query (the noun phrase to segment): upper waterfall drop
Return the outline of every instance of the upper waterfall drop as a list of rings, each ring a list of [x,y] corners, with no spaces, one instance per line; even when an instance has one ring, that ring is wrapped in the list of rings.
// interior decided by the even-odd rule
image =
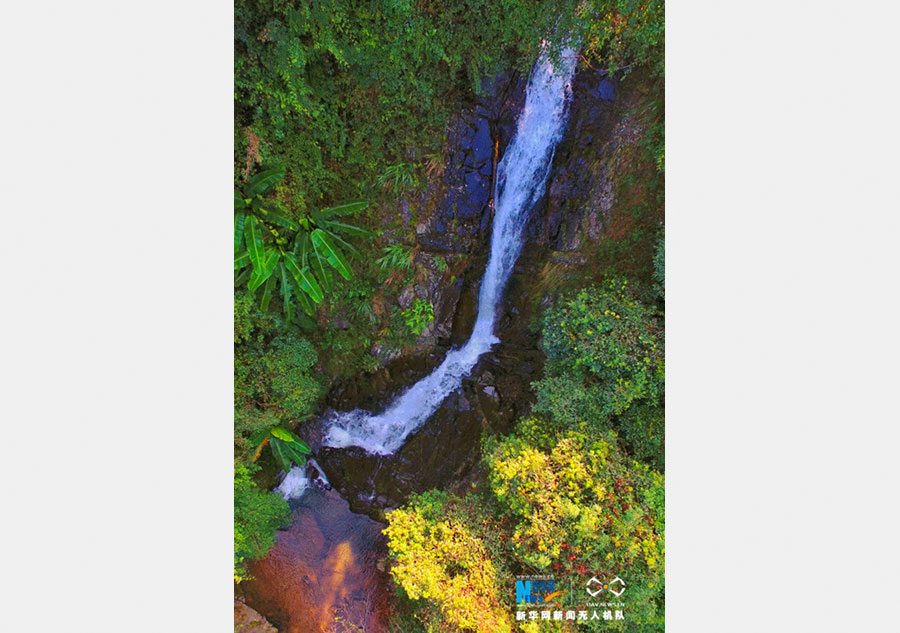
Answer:
[[[572,80],[576,65],[576,51],[566,47],[555,65],[546,52],[541,55],[532,71],[526,91],[525,105],[518,118],[516,132],[498,166],[494,195],[495,206],[489,258],[480,287],[477,318],[471,335],[465,346],[450,351],[440,366],[393,401],[383,413],[376,415],[359,409],[349,412],[335,412],[329,418],[324,444],[331,447],[359,446],[371,453],[385,455],[393,453],[401,447],[408,435],[417,429],[435,412],[446,397],[461,386],[463,377],[468,375],[481,355],[500,340],[493,333],[498,308],[506,285],[522,247],[522,235],[530,210],[543,193],[549,174],[555,149],[565,130]]]

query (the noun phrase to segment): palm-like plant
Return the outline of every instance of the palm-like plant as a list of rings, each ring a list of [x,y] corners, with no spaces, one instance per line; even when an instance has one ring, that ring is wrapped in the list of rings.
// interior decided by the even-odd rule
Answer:
[[[236,287],[246,283],[251,294],[261,287],[260,307],[266,311],[273,294],[277,291],[282,295],[284,311],[289,322],[294,319],[294,298],[309,316],[314,315],[315,307],[333,287],[332,268],[345,279],[350,279],[352,272],[342,248],[355,255],[359,252],[341,237],[372,237],[372,233],[366,229],[339,221],[335,218],[351,215],[369,207],[366,200],[350,201],[333,207],[313,211],[307,216],[294,221],[272,210],[276,203],[264,199],[263,194],[284,175],[284,169],[276,167],[259,172],[240,189],[235,189],[234,239]]]
[[[262,432],[262,440],[258,433],[254,438],[258,445],[253,459],[254,463],[259,457],[264,447],[268,444],[277,463],[286,473],[290,471],[292,463],[301,466],[305,465],[307,460],[306,456],[311,452],[309,446],[295,434],[281,426],[276,426]]]

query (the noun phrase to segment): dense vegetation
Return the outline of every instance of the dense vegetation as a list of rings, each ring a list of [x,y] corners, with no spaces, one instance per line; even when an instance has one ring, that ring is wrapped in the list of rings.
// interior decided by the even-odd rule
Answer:
[[[264,555],[274,543],[274,531],[291,520],[288,505],[270,489],[279,473],[305,461],[302,423],[313,415],[332,379],[373,369],[389,354],[415,341],[436,317],[433,304],[419,296],[400,306],[386,298],[408,284],[438,273],[454,280],[453,264],[438,256],[425,266],[413,231],[401,222],[398,200],[423,189],[444,163],[446,127],[453,113],[501,71],[529,68],[545,39],[558,46],[564,33],[580,41],[584,64],[626,74],[640,68],[662,75],[663,2],[622,0],[462,1],[450,4],[423,0],[288,2],[284,0],[239,0],[235,6],[234,246],[235,258],[235,389],[234,406],[235,580],[248,577],[247,561]],[[656,283],[613,276],[560,296],[542,320],[542,344],[548,358],[545,375],[533,385],[538,404],[510,437],[484,438],[484,479],[465,496],[429,491],[390,514],[391,571],[401,590],[396,615],[404,630],[512,631],[509,582],[515,573],[628,573],[631,617],[627,630],[657,630],[662,620],[663,562],[663,433],[662,250],[640,264],[656,274]],[[647,132],[646,144],[660,182],[664,161],[661,125]]]
[[[663,614],[664,509],[663,476],[628,459],[617,447],[613,436],[592,438],[582,433],[556,431],[536,418],[528,418],[510,437],[486,440],[485,461],[489,471],[487,488],[461,497],[433,491],[413,498],[407,506],[390,513],[386,532],[394,561],[393,576],[411,599],[425,598],[408,630],[471,630],[483,633],[512,630],[514,573],[555,573],[559,578],[628,577],[629,620],[618,625],[633,631],[662,630]],[[611,623],[595,626],[586,630],[608,629]]]
[[[560,427],[597,433],[616,427],[636,456],[661,469],[663,458],[663,420],[661,404],[664,388],[663,333],[653,310],[640,303],[629,288],[627,280],[611,279],[598,288],[587,288],[562,301],[547,313],[543,330],[543,345],[548,357],[544,378],[534,384],[537,397],[535,411],[546,414]]]

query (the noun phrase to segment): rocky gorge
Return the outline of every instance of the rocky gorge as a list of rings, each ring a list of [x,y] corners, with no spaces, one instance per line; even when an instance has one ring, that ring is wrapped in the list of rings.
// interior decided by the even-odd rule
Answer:
[[[539,344],[540,311],[570,287],[571,278],[600,280],[604,275],[624,273],[649,284],[652,271],[644,268],[663,221],[662,192],[644,183],[656,168],[652,147],[654,131],[662,122],[662,92],[646,71],[612,75],[600,69],[581,68],[575,76],[568,126],[554,154],[546,192],[530,212],[523,249],[508,284],[495,330],[501,342],[481,357],[460,388],[393,455],[373,455],[358,447],[332,448],[323,445],[324,428],[312,424],[307,434],[316,459],[329,483],[292,502],[295,524],[278,536],[275,548],[251,569],[255,579],[241,584],[240,597],[282,631],[314,631],[323,599],[311,587],[335,587],[329,608],[344,614],[350,630],[384,630],[393,595],[383,561],[386,550],[380,531],[386,512],[403,504],[411,494],[435,488],[454,490],[478,478],[482,435],[507,433],[532,404],[531,383],[540,377],[545,358]],[[450,350],[465,343],[475,323],[479,284],[487,256],[493,209],[491,194],[496,161],[510,143],[525,96],[526,76],[510,72],[485,86],[485,92],[463,109],[447,133],[446,152],[439,167],[420,190],[400,201],[405,231],[415,233],[414,258],[430,273],[405,285],[395,296],[381,295],[375,300],[407,307],[417,297],[434,305],[434,320],[403,353],[372,346],[379,366],[372,371],[337,380],[330,388],[321,411],[361,409],[375,411],[438,366]]]

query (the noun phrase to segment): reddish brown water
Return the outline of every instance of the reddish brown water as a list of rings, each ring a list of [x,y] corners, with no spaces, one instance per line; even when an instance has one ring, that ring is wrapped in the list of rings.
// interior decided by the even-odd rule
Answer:
[[[295,507],[293,523],[289,529],[277,534],[275,546],[267,556],[249,567],[254,579],[240,583],[239,590],[246,602],[264,616],[283,633],[339,633],[363,631],[373,633],[387,631],[387,616],[392,592],[388,575],[378,570],[378,563],[386,554],[385,538],[380,532],[385,526],[362,515],[352,513],[347,502],[334,491],[323,491],[314,488],[307,491]]]

